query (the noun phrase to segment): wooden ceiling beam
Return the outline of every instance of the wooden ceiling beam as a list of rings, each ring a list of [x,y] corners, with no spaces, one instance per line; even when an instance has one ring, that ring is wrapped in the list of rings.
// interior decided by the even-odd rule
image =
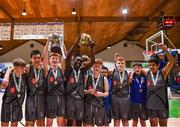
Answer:
[[[80,22],[78,21],[83,22],[140,22],[138,23],[145,22],[154,22],[158,20],[160,18],[158,17],[152,17],[151,19],[148,17],[119,17],[103,16],[96,17],[90,16],[80,16],[80,20],[79,21],[79,16],[75,16],[77,17],[60,17],[44,18],[22,18],[18,19],[16,18],[12,21],[13,20],[4,19],[0,19],[0,22],[18,22],[16,23],[25,22]],[[176,22],[180,22],[180,16],[175,16]]]
[[[88,16],[86,17],[82,17],[82,21],[85,22],[118,22],[131,21],[129,22],[134,21],[132,22],[137,21],[139,22],[140,21],[148,21],[148,17],[116,17],[112,16],[114,17],[110,16],[106,16],[92,17]]]
[[[13,21],[14,20],[12,16],[0,5],[0,11],[9,18],[10,21]]]
[[[75,17],[51,17],[49,18],[26,18],[14,19],[14,22],[18,22],[16,23],[23,22],[76,22],[77,20],[77,18]]]
[[[157,21],[160,17],[152,17],[151,19],[148,17],[118,17],[112,16],[114,17],[110,16],[109,17],[107,16],[101,16],[97,17],[87,16],[88,17],[83,16],[82,18],[82,22],[153,22]],[[176,21],[180,22],[178,21],[180,21],[180,16],[175,16]]]

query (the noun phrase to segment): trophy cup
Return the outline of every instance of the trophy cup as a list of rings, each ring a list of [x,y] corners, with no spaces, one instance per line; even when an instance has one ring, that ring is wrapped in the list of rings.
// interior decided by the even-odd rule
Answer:
[[[88,34],[84,33],[80,35],[80,39],[79,44],[81,46],[90,46],[90,45],[92,41],[91,36]]]
[[[54,53],[58,53],[63,55],[63,58],[66,58],[66,52],[65,54],[66,51],[63,39],[63,36],[56,33],[54,34],[49,34],[48,36],[49,50]]]

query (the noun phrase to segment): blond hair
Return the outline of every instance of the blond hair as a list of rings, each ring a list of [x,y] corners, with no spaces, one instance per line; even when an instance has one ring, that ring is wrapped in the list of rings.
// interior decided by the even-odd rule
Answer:
[[[49,56],[49,57],[54,56],[58,56],[60,59],[60,54],[59,53],[55,53],[51,52]]]
[[[98,64],[103,65],[103,62],[101,58],[96,58],[94,64]]]

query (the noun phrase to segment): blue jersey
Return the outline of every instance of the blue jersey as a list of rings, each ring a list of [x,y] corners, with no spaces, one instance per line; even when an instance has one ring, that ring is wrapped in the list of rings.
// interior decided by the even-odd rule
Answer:
[[[167,62],[164,60],[160,60],[159,64],[160,64],[159,70],[161,70],[166,66]]]
[[[108,93],[109,93],[107,97],[106,96],[104,100],[105,106],[106,111],[110,110],[111,104],[111,96],[112,86],[112,82],[111,78],[108,78]]]
[[[1,77],[0,80],[0,85],[2,83],[3,79]]]
[[[147,80],[145,76],[143,75],[139,75],[139,76],[135,74],[134,73],[132,81],[130,85],[130,98],[132,102],[144,104],[146,103],[146,99],[147,87]]]

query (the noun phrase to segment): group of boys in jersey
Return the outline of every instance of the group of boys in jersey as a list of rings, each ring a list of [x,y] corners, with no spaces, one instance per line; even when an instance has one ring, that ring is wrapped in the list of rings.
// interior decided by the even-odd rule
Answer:
[[[120,126],[120,119],[123,126],[129,126],[128,122],[131,118],[133,121],[133,126],[137,126],[138,120],[139,118],[141,126],[146,126],[146,120],[149,119],[152,126],[167,126],[168,113],[169,109],[168,104],[166,79],[170,71],[174,64],[174,59],[169,53],[166,46],[159,43],[159,47],[165,52],[168,59],[167,65],[161,70],[159,70],[159,59],[157,55],[150,56],[149,65],[149,71],[145,71],[140,63],[133,63],[133,72],[128,72],[125,67],[126,61],[120,54],[116,53],[114,58],[115,64],[114,70],[109,74],[108,68],[104,66],[102,59],[98,58],[95,59],[94,52],[95,43],[91,42],[89,48],[91,53],[90,60],[87,56],[73,55],[75,50],[79,45],[79,37],[77,37],[76,41],[67,53],[66,58],[61,58],[61,54],[52,52],[48,53],[48,44],[45,45],[43,55],[37,50],[32,51],[31,56],[31,64],[27,65],[23,59],[18,58],[13,61],[14,68],[7,71],[3,80],[1,80],[0,88],[6,88],[3,98],[1,113],[1,126],[18,126],[18,121],[21,121],[23,117],[22,107],[26,94],[25,107],[25,119],[26,121],[25,126],[34,126],[35,124],[38,126],[52,126],[54,117],[57,121],[57,126],[91,126],[95,125],[100,126],[109,126],[111,119],[114,119],[114,126]]]

